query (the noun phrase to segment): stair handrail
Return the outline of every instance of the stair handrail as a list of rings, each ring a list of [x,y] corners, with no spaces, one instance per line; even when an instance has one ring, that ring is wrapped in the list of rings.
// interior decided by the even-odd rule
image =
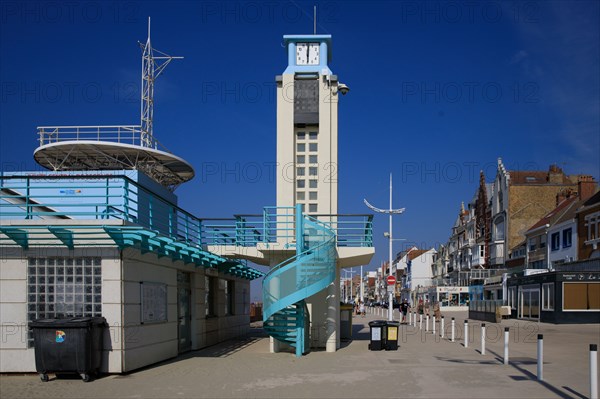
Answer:
[[[293,264],[298,260],[314,252],[327,245],[335,244],[336,237],[335,233],[331,227],[315,218],[305,215],[304,216],[305,218],[323,228],[324,231],[330,234],[330,237],[317,245],[309,248],[294,256],[283,261],[271,269],[264,277],[263,284],[271,278],[287,269],[285,267]],[[271,312],[271,305],[270,305],[263,308],[263,319],[266,320],[278,310]],[[276,298],[273,296],[263,290],[263,295],[268,295],[272,298]],[[263,303],[265,302],[263,297]],[[273,301],[274,303],[278,301]]]

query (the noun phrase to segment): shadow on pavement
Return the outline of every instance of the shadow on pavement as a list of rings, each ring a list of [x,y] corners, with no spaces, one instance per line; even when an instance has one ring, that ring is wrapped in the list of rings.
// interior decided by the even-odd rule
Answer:
[[[529,358],[513,358],[515,359],[509,357],[509,366],[511,366],[523,374],[522,376],[511,376],[509,377],[516,381],[519,380],[525,380],[536,381],[542,386],[554,393],[558,397],[571,399],[572,397],[553,385],[548,383],[545,381],[537,381],[537,375],[522,367],[522,365],[533,364],[537,364],[537,359]],[[562,388],[581,397],[586,397],[567,387],[563,386]],[[503,357],[491,350],[490,353],[494,354],[499,361],[503,362]]]

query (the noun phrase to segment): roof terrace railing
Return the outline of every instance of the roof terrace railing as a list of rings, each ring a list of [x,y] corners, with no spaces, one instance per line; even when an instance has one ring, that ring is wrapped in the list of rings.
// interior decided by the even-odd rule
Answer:
[[[22,175],[0,176],[0,219],[27,219],[31,220],[62,219],[92,220],[119,219],[159,232],[176,240],[196,245],[229,245],[252,247],[261,242],[268,247],[275,244],[284,248],[296,248],[295,215],[293,207],[265,207],[262,215],[237,215],[233,218],[215,219],[200,219],[157,194],[146,189],[126,176],[102,174],[94,175],[42,175]],[[336,231],[337,247],[373,247],[372,215],[341,215],[311,215]]]
[[[142,139],[142,131],[140,125],[109,125],[105,126],[42,126],[37,128],[38,134],[39,145],[42,146],[55,143],[71,141],[83,141],[106,142],[132,145],[151,148],[169,152],[171,152],[152,136],[150,143],[147,138]]]
[[[160,196],[144,188],[126,176],[113,175],[57,176],[48,175],[30,176],[0,176],[0,219],[27,219],[31,220],[62,219],[90,220],[119,219],[162,233],[176,240],[201,246],[201,228],[199,219]]]
[[[263,242],[268,248],[270,244],[278,243],[285,248],[295,248],[295,216],[293,207],[265,207],[262,215],[237,215],[233,218],[209,219],[202,219],[202,242],[209,245],[234,245],[246,247],[252,247]],[[329,214],[325,215],[310,215],[336,231],[337,247],[373,247],[373,234],[372,215],[363,214],[355,215],[344,214],[334,215]]]

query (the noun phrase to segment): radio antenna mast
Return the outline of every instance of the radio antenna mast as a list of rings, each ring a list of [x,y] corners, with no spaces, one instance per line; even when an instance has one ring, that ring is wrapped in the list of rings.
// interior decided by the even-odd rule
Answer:
[[[149,16],[148,21],[148,36],[145,45],[139,42],[142,52],[142,80],[141,103],[141,146],[150,147],[154,144],[153,133],[153,106],[154,82],[170,62],[174,59],[183,59],[183,57],[175,56],[170,56],[162,52],[152,48],[150,34],[151,21]],[[154,56],[154,52],[159,53],[159,56]]]

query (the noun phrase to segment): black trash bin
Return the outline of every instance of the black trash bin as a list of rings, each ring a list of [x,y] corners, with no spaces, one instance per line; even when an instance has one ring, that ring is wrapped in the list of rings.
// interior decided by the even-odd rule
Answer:
[[[386,332],[385,337],[386,335],[385,350],[397,350],[398,348],[399,329],[400,323],[393,321],[386,321]]]
[[[103,329],[107,325],[104,317],[74,317],[61,319],[39,319],[28,324],[33,331],[36,367],[42,381],[48,381],[48,373],[78,373],[86,383],[91,380],[91,374],[99,372],[102,364],[103,334]]]
[[[369,322],[370,332],[370,338],[369,349],[373,351],[377,351],[381,350],[385,348],[386,336],[386,321],[382,320],[376,320]]]

